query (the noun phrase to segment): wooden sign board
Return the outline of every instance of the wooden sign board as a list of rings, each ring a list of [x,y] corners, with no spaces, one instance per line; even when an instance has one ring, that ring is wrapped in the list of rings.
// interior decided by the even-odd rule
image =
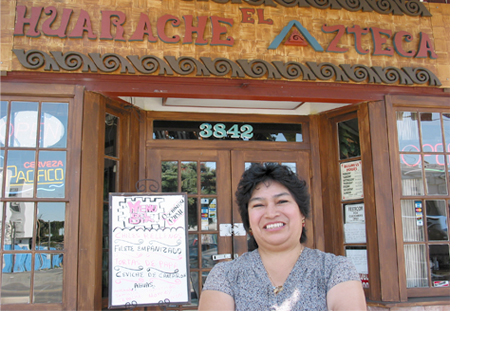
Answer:
[[[187,304],[191,303],[189,284],[189,265],[187,221],[187,195],[183,193],[111,193],[109,197],[110,207],[109,257],[109,308],[130,308],[144,306],[166,306],[170,304]]]

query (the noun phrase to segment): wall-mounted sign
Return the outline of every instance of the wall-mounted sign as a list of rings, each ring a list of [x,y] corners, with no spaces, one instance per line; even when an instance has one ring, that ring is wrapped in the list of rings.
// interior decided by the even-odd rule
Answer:
[[[170,304],[190,304],[190,277],[188,260],[187,227],[187,196],[183,193],[157,194],[122,193],[111,193],[110,198],[109,269],[109,308],[130,308],[140,306],[166,306]]]
[[[366,228],[365,224],[364,203],[358,203],[354,204],[348,204],[344,205],[344,238],[346,244],[351,243],[366,243]]]
[[[340,164],[341,168],[341,184],[342,200],[349,200],[362,199],[364,195],[363,192],[363,186],[362,171],[361,160],[358,161],[348,162]]]
[[[268,0],[264,1],[230,1],[214,0],[213,7],[176,0],[170,7],[158,11],[137,7],[124,9],[117,3],[116,7],[102,8],[65,6],[65,2],[55,6],[15,6],[14,27],[6,34],[14,37],[12,51],[23,68],[49,71],[94,72],[103,73],[207,76],[239,78],[292,79],[378,84],[389,84],[442,86],[441,82],[433,72],[442,67],[449,67],[449,54],[441,55],[446,49],[446,38],[439,37],[442,43],[436,51],[434,26],[429,23],[431,14],[425,4],[415,0],[407,1],[392,0],[382,1],[299,0],[295,1]],[[367,26],[364,14],[349,14],[349,19],[339,20],[339,16],[326,15],[317,9],[373,12],[383,15],[397,15],[423,16],[421,25],[405,28],[405,20],[387,22],[383,18],[373,21]],[[100,42],[115,48],[117,42],[121,49],[102,53]],[[199,52],[200,45],[214,47]],[[122,42],[129,42],[128,49],[123,50]],[[66,51],[58,51],[61,46],[68,47]],[[448,30],[447,21],[441,29]],[[141,50],[135,50],[134,45],[140,45]],[[364,61],[360,56],[371,55]],[[294,57],[294,61],[285,61],[289,57]],[[239,9],[228,9],[232,4]],[[87,40],[83,49],[81,40]],[[40,46],[35,45],[40,37]],[[357,62],[349,65],[343,62]],[[172,54],[163,56],[161,52]]]

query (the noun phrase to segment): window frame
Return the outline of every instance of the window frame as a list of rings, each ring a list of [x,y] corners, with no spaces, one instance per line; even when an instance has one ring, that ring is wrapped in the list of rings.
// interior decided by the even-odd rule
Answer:
[[[404,254],[404,246],[409,242],[404,242],[403,235],[403,228],[401,202],[403,200],[422,200],[423,204],[426,200],[444,200],[447,205],[447,213],[448,227],[450,227],[450,176],[449,172],[446,173],[447,183],[447,194],[429,195],[425,191],[423,195],[413,196],[403,195],[401,180],[400,155],[399,147],[396,112],[400,111],[423,112],[431,112],[450,113],[450,98],[414,96],[393,96],[389,95],[385,97],[386,113],[389,137],[389,151],[392,179],[394,211],[396,234],[396,242],[398,259],[401,301],[407,301],[409,297],[438,297],[450,295],[450,287],[431,287],[430,267],[428,265],[428,272],[429,286],[421,288],[408,288],[406,281],[405,259]],[[429,242],[426,231],[424,231],[424,240],[414,244],[425,244],[426,248],[427,262],[429,262],[428,245],[439,244],[446,243],[451,247],[451,235],[448,231],[448,241],[433,241]],[[421,146],[421,151],[414,153],[423,155],[433,152],[424,152]],[[442,152],[438,152],[438,154],[451,155],[445,148]],[[419,125],[419,141],[421,144],[420,123]],[[425,172],[423,171],[423,179],[425,183]]]
[[[31,272],[30,302],[20,304],[1,304],[1,310],[76,310],[76,303],[77,291],[76,287],[77,273],[78,217],[80,198],[79,184],[80,178],[80,160],[79,145],[81,140],[77,131],[81,128],[83,108],[83,87],[70,85],[45,84],[2,83],[1,101],[8,101],[10,114],[10,103],[18,101],[23,102],[35,102],[39,104],[38,118],[40,118],[42,103],[68,103],[67,142],[64,148],[41,147],[38,142],[34,147],[24,147],[14,148],[6,144],[1,150],[34,150],[37,160],[39,152],[64,150],[66,154],[65,189],[64,197],[58,198],[52,198],[38,197],[36,191],[36,184],[33,188],[33,196],[15,198],[20,202],[34,203],[36,209],[38,203],[65,203],[66,210],[65,215],[65,229],[64,248],[52,252],[64,254],[63,282],[62,299],[60,303],[35,303],[34,296],[34,285],[33,281],[35,268]],[[44,251],[36,249],[36,244],[32,243],[30,251],[32,263],[37,255]],[[12,254],[18,251],[4,250],[3,244],[0,248],[0,260],[4,254]],[[2,202],[6,203],[10,202],[9,197],[3,197]],[[1,186],[5,185],[3,180]]]

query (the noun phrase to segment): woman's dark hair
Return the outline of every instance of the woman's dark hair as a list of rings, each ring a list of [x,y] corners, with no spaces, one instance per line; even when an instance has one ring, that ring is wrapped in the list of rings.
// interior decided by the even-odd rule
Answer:
[[[307,218],[310,212],[310,196],[308,192],[306,181],[300,179],[289,167],[275,163],[264,163],[266,164],[253,163],[243,174],[238,185],[236,193],[236,200],[241,218],[245,229],[248,233],[250,228],[248,210],[248,203],[256,186],[270,180],[275,181],[286,187],[290,192],[297,204],[302,215]],[[252,234],[248,243],[249,251],[256,249],[258,246]],[[307,239],[305,226],[303,227],[300,239],[300,243],[304,243]]]

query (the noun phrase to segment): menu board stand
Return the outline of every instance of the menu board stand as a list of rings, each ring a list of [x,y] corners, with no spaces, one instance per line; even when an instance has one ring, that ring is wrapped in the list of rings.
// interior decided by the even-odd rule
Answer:
[[[109,215],[110,219],[109,236],[109,289],[108,308],[123,308],[132,309],[137,307],[158,306],[165,310],[170,305],[182,305],[191,303],[188,241],[187,210],[187,193],[110,193],[109,198]]]

